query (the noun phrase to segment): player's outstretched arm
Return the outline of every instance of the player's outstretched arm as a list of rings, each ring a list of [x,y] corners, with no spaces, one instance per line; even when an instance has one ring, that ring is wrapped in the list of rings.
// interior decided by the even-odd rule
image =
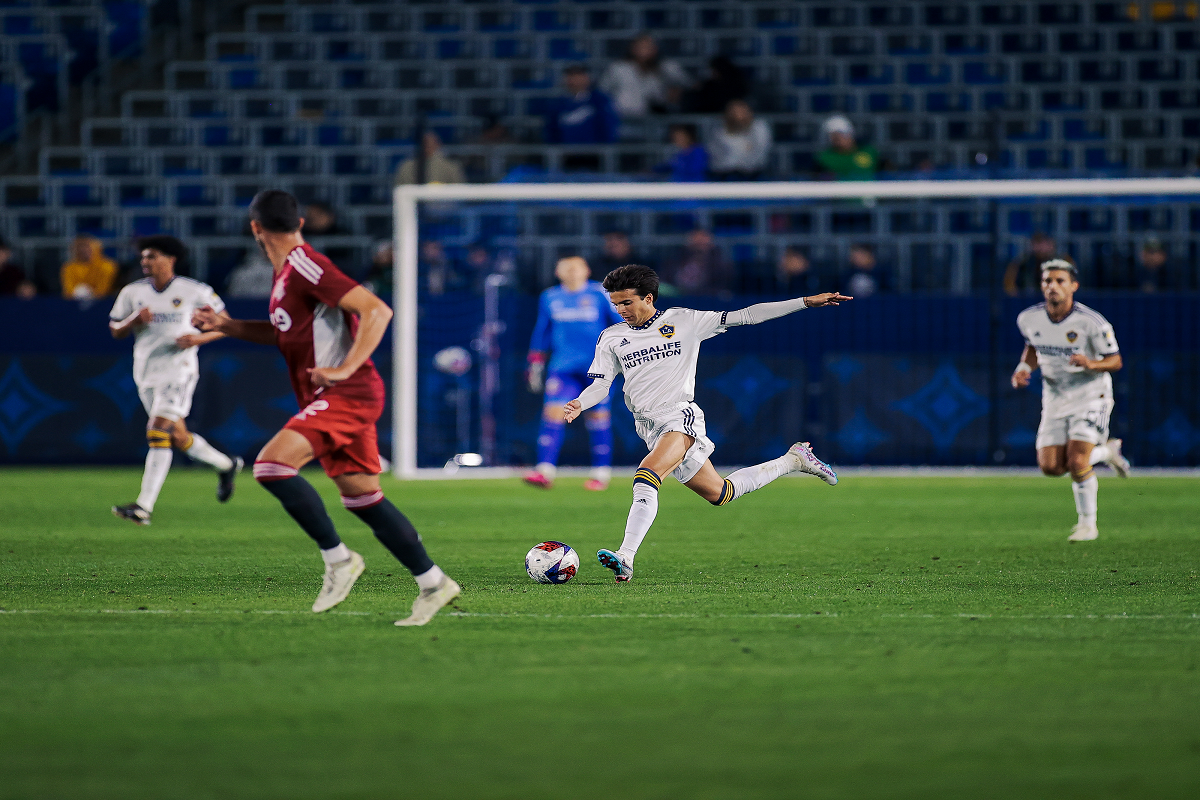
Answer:
[[[1021,389],[1029,386],[1032,371],[1036,369],[1038,365],[1037,354],[1035,349],[1030,345],[1026,344],[1020,360],[1011,377],[1011,384],[1014,389]]]
[[[757,324],[808,308],[816,308],[831,305],[838,306],[841,302],[853,300],[852,297],[833,292],[778,302],[756,304],[740,310],[726,313],[724,323],[727,327]]]
[[[612,383],[612,379],[597,378],[588,387],[584,389],[578,397],[564,405],[564,418],[567,423],[573,422],[584,411],[594,406],[607,397]]]
[[[320,367],[308,370],[315,386],[327,388],[352,376],[370,357],[381,341],[393,316],[391,308],[376,296],[361,286],[356,286],[344,295],[338,303],[339,309],[359,316],[359,326],[353,343],[342,364],[336,367]]]
[[[1114,372],[1119,371],[1123,365],[1121,354],[1117,353],[1109,355],[1097,360],[1088,359],[1085,355],[1078,353],[1071,357],[1070,363],[1077,366],[1081,366],[1088,370],[1100,372]]]
[[[178,348],[183,349],[187,349],[193,347],[198,347],[220,339],[225,338],[225,334],[218,331],[210,331],[205,333],[195,334],[186,334],[177,338],[175,343]]]
[[[120,321],[110,321],[109,325],[111,334],[115,340],[127,337],[133,332],[136,327],[148,324],[154,315],[148,307],[143,307]]]
[[[204,306],[193,312],[192,325],[204,333],[217,332],[226,336],[256,343],[274,346],[276,342],[275,329],[269,321],[252,321],[231,319],[225,312],[217,312],[208,306]]]

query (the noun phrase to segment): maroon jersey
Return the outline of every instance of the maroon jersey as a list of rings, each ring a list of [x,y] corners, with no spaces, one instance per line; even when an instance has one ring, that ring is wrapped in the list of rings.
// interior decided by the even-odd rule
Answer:
[[[305,243],[290,252],[281,271],[276,277],[269,304],[270,320],[276,331],[277,344],[285,359],[294,391],[301,409],[320,396],[332,395],[382,404],[384,393],[382,381],[371,360],[367,360],[351,377],[331,388],[323,390],[312,383],[308,370],[317,367],[337,367],[343,362],[351,347],[359,325],[357,317],[336,307],[341,299],[359,284],[340,271],[330,260]]]

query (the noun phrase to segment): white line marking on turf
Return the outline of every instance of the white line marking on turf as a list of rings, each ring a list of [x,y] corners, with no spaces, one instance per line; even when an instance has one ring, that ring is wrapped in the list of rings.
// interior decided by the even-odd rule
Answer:
[[[1027,615],[972,613],[923,614],[886,613],[877,615],[830,612],[738,614],[670,613],[613,613],[579,614],[476,612],[450,611],[441,616],[462,618],[515,619],[808,619],[846,617],[897,619],[982,619],[1009,620],[1200,620],[1200,613],[1144,615],[1132,614],[1091,614]],[[314,616],[313,612],[304,610],[254,609],[0,609],[0,615],[32,615],[43,614],[60,616],[78,614],[145,615],[283,615]],[[322,615],[349,616],[389,616],[400,612],[375,612],[330,610]]]

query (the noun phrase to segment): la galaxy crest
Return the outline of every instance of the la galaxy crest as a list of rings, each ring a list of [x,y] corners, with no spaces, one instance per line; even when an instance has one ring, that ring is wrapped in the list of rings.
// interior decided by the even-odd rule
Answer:
[[[1066,337],[1068,342],[1073,344],[1077,340],[1078,336],[1077,332],[1072,330],[1066,333]]]
[[[179,307],[182,302],[182,298],[178,297],[174,297],[171,302],[174,307]]]
[[[657,329],[664,338],[670,339],[674,336],[675,332],[674,326],[669,324],[663,324]]]

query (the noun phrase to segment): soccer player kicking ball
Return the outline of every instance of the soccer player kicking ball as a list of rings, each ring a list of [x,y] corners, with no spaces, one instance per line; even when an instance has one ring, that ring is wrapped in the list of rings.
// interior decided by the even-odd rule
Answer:
[[[539,300],[539,310],[528,357],[530,391],[541,392],[546,365],[546,351],[552,352],[544,382],[545,398],[542,423],[538,439],[538,462],[534,470],[523,477],[526,483],[548,489],[554,481],[558,454],[564,437],[563,404],[580,393],[587,381],[586,372],[593,357],[595,343],[604,329],[620,320],[601,285],[589,280],[589,267],[584,259],[576,256],[558,260],[555,273],[562,285],[544,290]],[[586,422],[591,441],[592,475],[583,488],[594,491],[606,490],[611,477],[612,441],[610,401],[606,395],[588,414]]]
[[[1025,340],[1022,357],[1010,379],[1014,389],[1028,387],[1033,369],[1042,368],[1042,413],[1036,440],[1038,465],[1047,476],[1060,476],[1070,471],[1078,520],[1067,540],[1072,542],[1097,540],[1097,504],[1098,482],[1092,466],[1103,461],[1122,477],[1129,477],[1130,464],[1121,454],[1121,439],[1108,439],[1109,420],[1114,404],[1111,374],[1123,366],[1112,327],[1102,315],[1072,299],[1079,286],[1077,268],[1067,260],[1053,259],[1041,264],[1041,286],[1046,302],[1031,307],[1020,313],[1016,323]]]
[[[634,415],[637,431],[650,451],[635,474],[632,501],[622,545],[616,552],[601,548],[597,555],[600,563],[614,572],[618,583],[631,580],[636,553],[657,515],[659,486],[667,473],[714,505],[722,506],[791,472],[812,473],[830,485],[838,483],[836,473],[814,455],[807,442],[796,443],[782,457],[734,472],[723,479],[708,460],[716,447],[705,435],[704,413],[693,401],[698,350],[702,342],[735,326],[757,324],[807,308],[838,304],[853,299],[833,292],[782,302],[757,304],[738,311],[720,312],[674,308],[656,311],[659,283],[656,272],[645,266],[627,265],[608,273],[602,284],[624,322],[607,328],[600,336],[588,377],[594,380],[578,397],[563,406],[568,424],[607,395],[616,374],[624,374],[626,405]]]
[[[319,546],[326,568],[323,586],[311,610],[325,612],[345,599],[364,568],[364,559],[341,541],[318,493],[299,473],[299,469],[316,458],[339,488],[344,506],[366,523],[383,545],[412,572],[420,590],[409,617],[394,623],[398,626],[423,625],[459,594],[460,587],[430,560],[412,523],[382,494],[376,424],[386,402],[383,383],[370,358],[392,319],[391,309],[304,241],[296,198],[284,191],[270,190],[258,193],[249,206],[252,234],[273,266],[275,280],[269,303],[270,321],[240,321],[206,308],[195,313],[198,328],[280,348],[301,410],[263,447],[254,464],[254,476]]]
[[[233,495],[235,477],[244,464],[241,458],[222,454],[197,433],[189,432],[186,423],[199,375],[197,348],[222,336],[219,332],[202,333],[191,324],[192,312],[203,306],[224,309],[222,301],[208,285],[174,273],[177,266],[186,256],[186,248],[178,239],[160,234],[139,240],[142,271],[147,277],[122,288],[110,313],[110,330],[114,339],[135,336],[133,376],[139,396],[149,418],[146,432],[148,449],[140,492],[135,502],[112,507],[112,514],[140,525],[150,525],[153,510],[173,461],[172,445],[196,460],[213,467],[218,473],[217,499],[224,504]]]

